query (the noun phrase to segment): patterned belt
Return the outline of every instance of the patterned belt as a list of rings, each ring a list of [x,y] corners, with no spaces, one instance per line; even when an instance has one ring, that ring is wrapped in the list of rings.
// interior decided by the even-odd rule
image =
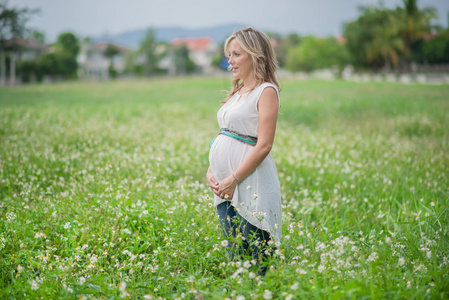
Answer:
[[[255,146],[257,142],[257,137],[255,137],[243,134],[240,133],[226,128],[221,128],[219,134],[220,135],[225,135],[233,138],[239,140],[239,141],[252,146]],[[210,147],[211,147],[215,139],[210,143]]]

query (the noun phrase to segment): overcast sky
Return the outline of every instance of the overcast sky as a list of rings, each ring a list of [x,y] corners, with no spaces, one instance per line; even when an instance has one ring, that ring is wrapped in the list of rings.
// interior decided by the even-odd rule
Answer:
[[[82,37],[91,36],[113,35],[136,29],[142,29],[150,27],[181,26],[192,28],[198,28],[231,23],[241,23],[283,34],[293,32],[303,35],[310,34],[321,36],[325,36],[341,34],[344,23],[356,19],[359,14],[357,7],[379,4],[379,0],[230,0],[224,1],[204,0],[66,0],[9,0],[8,6],[35,8],[40,8],[40,13],[32,16],[28,26],[44,32],[48,42],[53,42],[60,33],[70,31]],[[438,17],[438,24],[448,27],[449,0],[418,0],[418,7],[432,6],[437,9]],[[402,0],[383,0],[384,6],[391,8],[402,4]]]

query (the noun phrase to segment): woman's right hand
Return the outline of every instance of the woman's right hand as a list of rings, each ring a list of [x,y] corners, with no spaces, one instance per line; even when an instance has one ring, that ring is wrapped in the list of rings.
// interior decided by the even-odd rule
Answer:
[[[219,184],[216,180],[212,173],[211,169],[209,168],[206,175],[206,178],[211,188],[214,193],[215,194],[219,196],[218,194],[218,190]]]

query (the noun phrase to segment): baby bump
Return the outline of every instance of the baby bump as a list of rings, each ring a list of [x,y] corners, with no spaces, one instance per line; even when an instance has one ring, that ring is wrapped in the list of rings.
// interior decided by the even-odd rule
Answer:
[[[237,140],[227,136],[219,135],[215,140],[211,146],[209,154],[209,159],[211,171],[214,176],[219,182],[225,178],[231,175],[239,166],[243,160],[252,148],[252,146],[247,145]]]

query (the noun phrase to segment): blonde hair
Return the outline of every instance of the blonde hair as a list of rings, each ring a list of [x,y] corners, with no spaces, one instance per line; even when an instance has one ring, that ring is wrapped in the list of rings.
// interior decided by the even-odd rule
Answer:
[[[260,31],[250,27],[246,27],[241,30],[234,32],[226,41],[224,47],[225,55],[228,57],[230,42],[235,39],[242,49],[249,54],[252,60],[256,79],[256,85],[254,88],[265,82],[273,83],[280,90],[275,74],[278,65],[275,52],[271,43],[267,36]],[[224,103],[243,87],[243,82],[239,79],[235,79],[233,82],[232,89],[226,98],[223,102]]]

